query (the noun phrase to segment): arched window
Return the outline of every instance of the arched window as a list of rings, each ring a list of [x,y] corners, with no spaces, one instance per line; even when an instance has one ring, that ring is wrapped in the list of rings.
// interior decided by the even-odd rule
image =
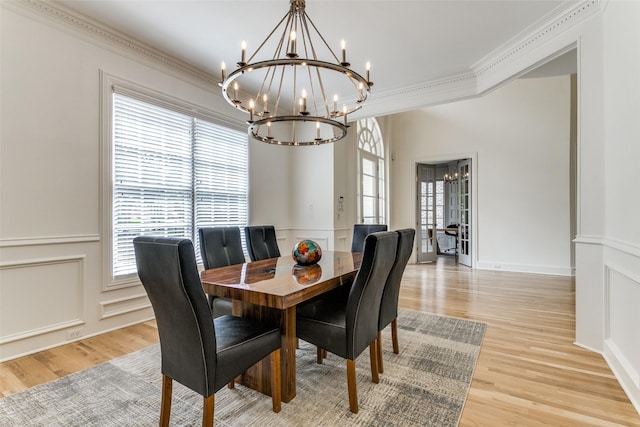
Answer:
[[[374,117],[357,121],[359,194],[358,201],[358,222],[372,224],[386,224],[385,214],[386,210],[385,199],[385,165],[384,146],[379,125]]]

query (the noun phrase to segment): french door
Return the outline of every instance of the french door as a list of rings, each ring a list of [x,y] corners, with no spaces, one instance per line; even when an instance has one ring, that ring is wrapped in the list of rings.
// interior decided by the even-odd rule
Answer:
[[[436,260],[437,254],[436,212],[436,167],[423,164],[417,164],[417,213],[417,262],[432,262]]]
[[[459,162],[457,166],[458,180],[458,216],[459,220],[458,239],[458,263],[472,267],[472,256],[471,252],[472,248],[471,241],[472,232],[471,225],[471,159],[466,159]]]

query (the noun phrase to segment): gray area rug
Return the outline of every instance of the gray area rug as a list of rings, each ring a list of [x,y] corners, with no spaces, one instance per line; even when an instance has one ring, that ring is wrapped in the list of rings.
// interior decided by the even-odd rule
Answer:
[[[483,323],[401,310],[398,320],[400,355],[393,355],[389,328],[383,331],[384,371],[378,385],[371,382],[368,349],[356,360],[359,414],[349,412],[346,378],[346,361],[330,353],[322,365],[316,364],[316,348],[301,341],[297,356],[297,396],[277,414],[271,411],[271,399],[243,386],[233,389],[223,388],[215,394],[215,425],[223,426],[457,426],[462,412],[486,327]],[[0,426],[152,426],[158,424],[161,382],[159,345],[151,347],[5,398],[0,399]],[[171,426],[193,426],[201,424],[203,398],[174,381]]]

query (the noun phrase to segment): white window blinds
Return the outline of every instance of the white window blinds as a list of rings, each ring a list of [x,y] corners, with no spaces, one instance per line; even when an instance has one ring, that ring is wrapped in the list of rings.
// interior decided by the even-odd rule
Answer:
[[[217,125],[200,120],[195,120],[194,132],[197,143],[194,150],[195,212],[195,222],[197,228],[219,225],[223,226],[246,225],[248,220],[248,202],[247,198],[248,178],[248,157],[246,135]]]
[[[199,258],[197,231],[200,227],[220,225],[246,226],[248,218],[248,151],[246,134],[197,118],[114,92],[113,99],[113,216],[112,245],[113,251],[112,274],[115,279],[135,274],[136,270],[132,241],[138,235],[158,235],[190,238],[194,243],[196,254]]]

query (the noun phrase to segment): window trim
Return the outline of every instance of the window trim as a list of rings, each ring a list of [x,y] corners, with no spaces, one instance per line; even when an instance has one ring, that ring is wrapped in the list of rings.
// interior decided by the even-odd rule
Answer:
[[[102,291],[108,291],[138,286],[140,282],[137,276],[118,279],[112,279],[113,263],[113,232],[112,228],[113,210],[112,196],[113,190],[114,163],[113,137],[113,91],[160,107],[169,109],[242,132],[246,132],[246,128],[239,120],[214,112],[203,107],[162,93],[100,70],[100,108],[99,121],[100,135],[99,139],[100,149],[99,221],[101,233],[102,269]]]
[[[356,140],[357,162],[357,197],[356,222],[360,223],[364,220],[363,211],[363,195],[362,162],[365,157],[371,160],[375,159],[378,165],[382,162],[382,172],[377,166],[376,179],[377,198],[376,209],[377,218],[375,222],[384,223],[388,222],[388,199],[387,195],[388,177],[387,149],[378,120],[375,118],[358,119],[357,129],[361,127],[368,130],[375,140],[376,135],[380,139],[374,142],[379,146],[379,150],[380,154],[365,150],[361,146],[361,142],[360,137],[361,131],[357,131]],[[383,201],[383,206],[380,210],[380,201],[381,197]],[[369,122],[373,122],[374,128],[368,126]],[[385,178],[380,179],[381,172]]]

